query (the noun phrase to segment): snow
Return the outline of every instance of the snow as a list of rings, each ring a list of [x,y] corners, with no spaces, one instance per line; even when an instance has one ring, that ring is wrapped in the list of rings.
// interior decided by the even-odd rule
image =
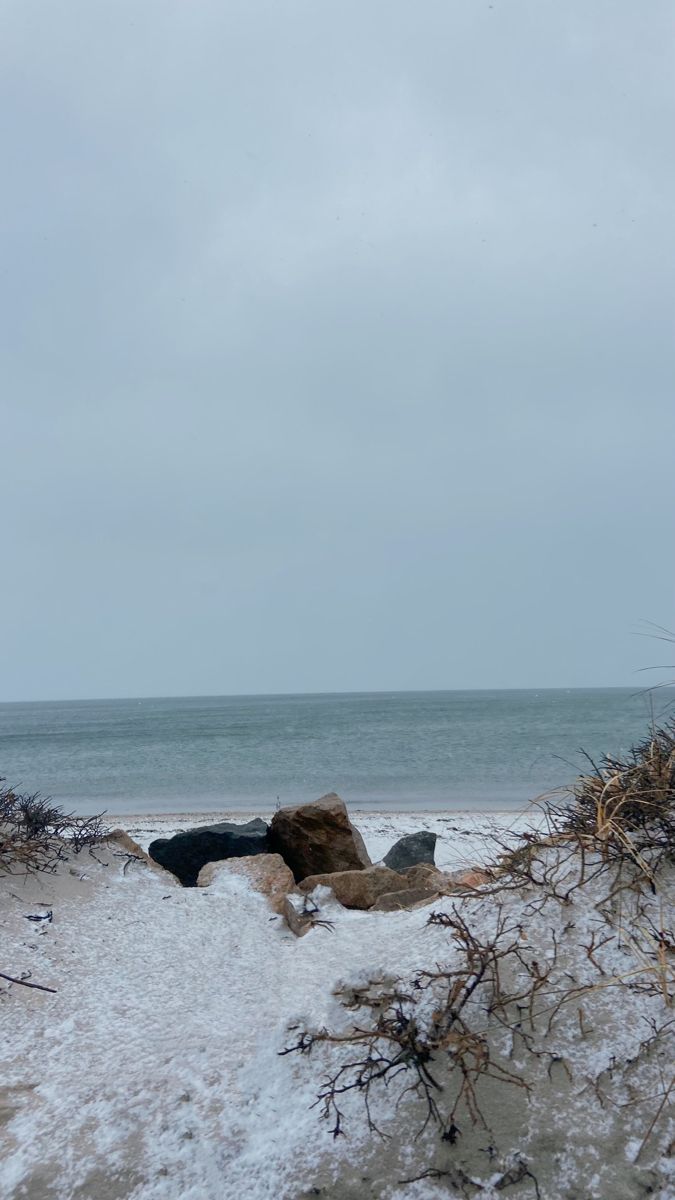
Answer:
[[[398,1180],[418,1174],[430,1163],[434,1134],[413,1139],[409,1105],[398,1110],[387,1094],[377,1101],[377,1115],[395,1144],[381,1143],[368,1133],[359,1096],[345,1098],[348,1137],[333,1139],[313,1102],[330,1061],[330,1050],[306,1056],[279,1054],[294,1038],[288,1027],[346,1029],[353,1020],[334,993],[342,981],[406,978],[459,952],[446,929],[428,925],[429,908],[406,913],[348,912],[331,899],[322,901],[321,915],[333,923],[297,939],[240,876],[221,877],[217,891],[173,887],[169,878],[134,863],[124,871],[119,856],[99,855],[100,863],[79,856],[75,870],[89,878],[89,891],[61,889],[58,880],[43,882],[42,899],[15,879],[3,888],[1,969],[16,976],[30,969],[33,981],[56,988],[55,995],[9,985],[0,999],[0,1195],[6,1200],[303,1200],[313,1194],[347,1200],[358,1196],[382,1196],[388,1200],[452,1200],[455,1194],[445,1178],[401,1185]],[[576,1010],[546,1044],[553,1056],[564,1058],[578,1082],[612,1069],[612,1059],[635,1054],[648,1032],[647,1017],[660,1017],[660,1001],[639,991],[609,989],[583,997],[589,1024],[606,1023],[602,1038],[580,1039]],[[555,1112],[556,1090],[535,1098],[529,1135],[554,1139],[560,1191],[546,1193],[546,1200],[572,1195],[564,1181],[578,1179],[582,1148],[589,1166],[587,1182],[596,1174],[599,1199],[639,1193],[608,1190],[598,1162],[589,1171],[598,1139],[624,1146],[631,1137],[630,1168],[658,1099],[639,1110],[636,1127],[620,1127],[618,1143],[615,1110],[595,1107],[593,1137],[587,1135],[589,1100],[563,1081],[564,1134],[545,1131]],[[380,858],[400,833],[423,827],[440,832],[438,861],[443,866],[471,865],[486,856],[478,817],[355,816],[373,858]],[[576,925],[570,953],[577,981],[592,988],[599,977],[584,952],[577,949],[598,925],[597,896],[576,900],[564,917]],[[525,896],[514,892],[507,901],[514,920],[526,919],[529,943],[550,956],[552,922],[562,923],[558,908],[531,915]],[[627,941],[616,938],[598,954],[608,978],[637,968]],[[497,918],[494,900],[484,896],[464,902],[474,928],[490,932]],[[124,820],[131,834],[147,842],[174,822]],[[655,1096],[663,1084],[642,1067],[634,1075],[639,1095]],[[674,1196],[668,1176],[652,1192],[665,1200]],[[28,922],[25,917],[53,909],[52,922]],[[512,815],[494,819],[502,829],[514,821]],[[513,1097],[514,1120],[525,1100]],[[508,1196],[487,1186],[481,1196]],[[431,990],[419,1012],[434,1004]],[[451,899],[435,907],[452,912]]]
[[[12,992],[2,1007],[2,1076],[7,1087],[36,1083],[35,1102],[21,1110],[12,1125],[13,1145],[0,1168],[0,1194],[9,1198],[39,1157],[41,1171],[66,1195],[100,1172],[123,1171],[130,1160],[143,1162],[143,1198],[250,1196],[262,1199],[294,1194],[298,1158],[310,1184],[313,1168],[332,1147],[332,1140],[310,1107],[315,1099],[315,1081],[295,1079],[292,1118],[288,1119],[289,1085],[297,1074],[294,1061],[278,1056],[289,1020],[329,1021],[334,1004],[330,988],[337,974],[423,965],[425,913],[406,919],[340,911],[333,933],[322,928],[298,941],[241,878],[221,880],[217,894],[205,889],[167,889],[164,880],[136,867],[124,877],[119,873],[88,901],[68,900],[56,909],[53,922],[12,960],[13,973],[28,967],[39,982],[59,988],[56,996],[29,997],[30,1013]]]

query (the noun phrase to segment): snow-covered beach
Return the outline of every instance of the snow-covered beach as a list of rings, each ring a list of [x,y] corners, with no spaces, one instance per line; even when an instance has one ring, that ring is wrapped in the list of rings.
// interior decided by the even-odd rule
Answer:
[[[1,981],[0,1194],[8,1200],[279,1200],[386,1198],[391,1200],[463,1197],[626,1200],[648,1193],[670,1199],[675,1187],[663,1149],[669,1144],[668,1113],[641,1146],[668,1080],[661,1050],[642,1062],[640,1046],[665,1023],[662,998],[630,988],[595,990],[599,967],[605,980],[641,970],[629,934],[591,940],[601,924],[596,907],[602,897],[591,886],[567,905],[536,912],[524,888],[507,893],[499,905],[490,894],[435,902],[433,912],[448,916],[460,909],[476,933],[487,937],[500,912],[541,964],[553,964],[551,936],[567,948],[557,964],[558,980],[573,974],[584,1001],[575,1002],[542,1040],[547,1052],[526,1084],[537,1090],[529,1106],[522,1086],[490,1080],[481,1104],[502,1139],[497,1149],[481,1127],[462,1120],[454,1176],[439,1157],[438,1131],[425,1120],[418,1099],[400,1083],[370,1093],[371,1113],[383,1137],[369,1130],[358,1089],[342,1098],[344,1136],[334,1137],[315,1100],[335,1060],[336,1048],[323,1044],[307,1055],[281,1053],[305,1029],[348,1030],[360,1016],[344,1007],[345,990],[403,980],[458,958],[458,943],[444,924],[429,924],[430,906],[407,912],[358,912],[322,895],[321,914],[329,923],[298,939],[244,879],[221,879],[218,888],[182,888],[170,877],[109,848],[83,852],[53,875],[5,876],[1,881],[2,970],[54,992]],[[436,861],[443,869],[471,866],[488,860],[490,827],[500,835],[531,820],[531,814],[351,814],[376,862],[400,835],[425,828],[438,834]],[[221,814],[130,816],[123,826],[140,845]],[[498,1047],[515,1072],[523,1073],[523,1048],[497,1033]],[[629,1087],[620,1078],[612,1093],[612,1071],[632,1057],[638,1060]],[[657,903],[672,903],[671,880]],[[505,1140],[511,1147],[510,1166],[502,1161]],[[537,1161],[532,1177],[521,1165]]]

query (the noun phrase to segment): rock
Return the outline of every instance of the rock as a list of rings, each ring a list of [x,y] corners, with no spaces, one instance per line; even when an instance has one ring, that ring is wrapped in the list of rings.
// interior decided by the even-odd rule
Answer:
[[[382,893],[398,891],[408,886],[405,877],[384,866],[378,865],[357,870],[311,875],[302,880],[299,885],[301,892],[310,893],[318,884],[331,888],[337,900],[347,908],[370,909]]]
[[[402,872],[408,886],[413,887],[434,888],[440,895],[448,895],[480,886],[492,880],[487,873],[476,868],[464,869],[452,872],[445,872],[428,864],[419,864]]]
[[[383,894],[378,898],[371,911],[378,911],[387,912],[403,910],[409,910],[425,906],[440,898],[439,893],[433,889],[425,888],[410,888],[410,889]]]
[[[452,883],[451,876],[432,865],[427,863],[420,863],[406,869],[401,873],[406,881],[406,887],[414,887],[433,888],[440,892],[446,888]]]
[[[394,870],[401,871],[421,863],[434,864],[435,843],[437,839],[436,834],[426,831],[422,831],[403,836],[393,845],[383,860],[384,864]]]
[[[297,882],[311,875],[359,870],[372,865],[362,838],[349,820],[345,804],[336,794],[332,793],[314,802],[282,808],[275,813],[270,828],[270,848],[281,854],[291,869]]]
[[[279,854],[260,854],[250,857],[230,858],[207,863],[199,872],[197,883],[198,887],[210,887],[216,891],[219,878],[235,875],[246,879],[250,882],[252,889],[268,897],[272,907],[278,913],[283,912],[285,898],[288,893],[295,890],[295,882],[291,871]]]
[[[109,832],[104,839],[104,844],[112,844],[113,854],[116,848],[124,854],[132,856],[144,865],[149,867],[155,872],[165,877],[167,884],[176,885],[175,876],[151,858],[149,854],[134,840],[130,836],[125,830],[118,828]]]
[[[229,822],[197,827],[179,833],[170,838],[159,838],[149,845],[149,856],[177,876],[184,886],[196,886],[200,870],[206,863],[232,858],[268,853],[268,828],[265,822],[257,818],[242,825]]]
[[[493,875],[487,871],[479,868],[469,868],[448,874],[447,878],[454,883],[455,887],[461,889],[475,889],[490,883],[494,882]]]
[[[307,899],[304,895],[301,899],[290,894],[283,899],[282,913],[286,920],[288,926],[297,937],[302,937],[312,928],[315,922],[315,911],[307,905]]]
[[[148,862],[154,869],[158,869],[158,864],[152,860],[149,856],[135,840],[122,828],[116,828],[105,834],[104,843],[114,843],[124,852]]]

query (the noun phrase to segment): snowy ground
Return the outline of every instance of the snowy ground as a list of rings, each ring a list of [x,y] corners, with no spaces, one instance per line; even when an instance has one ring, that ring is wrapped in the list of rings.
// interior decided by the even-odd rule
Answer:
[[[318,928],[298,941],[243,880],[234,877],[216,891],[175,887],[170,878],[133,863],[124,873],[123,860],[107,850],[97,863],[80,856],[60,879],[5,880],[0,891],[1,970],[56,989],[55,995],[10,984],[0,999],[0,1193],[4,1200],[303,1200],[313,1196],[344,1200],[378,1196],[392,1200],[459,1197],[444,1178],[401,1184],[433,1161],[433,1131],[415,1141],[412,1100],[398,1108],[385,1095],[380,1116],[393,1140],[385,1143],[367,1133],[358,1096],[347,1099],[347,1137],[334,1140],[312,1105],[329,1059],[279,1055],[292,1024],[339,1027],[346,1017],[333,992],[338,980],[409,975],[454,955],[446,929],[427,926],[428,909],[405,913],[362,913],[327,904],[333,930]],[[652,1165],[640,1187],[630,1167],[655,1102],[632,1129],[599,1110],[592,1130],[568,1079],[549,1073],[562,1100],[565,1129],[547,1128],[544,1110],[535,1137],[549,1140],[553,1173],[540,1200],[627,1200],[647,1193],[671,1200],[669,1178]],[[439,866],[469,865],[483,858],[482,817],[352,814],[376,860],[399,835],[422,826],[439,832]],[[604,992],[597,1018],[612,1026],[599,1045],[579,1044],[577,1016],[561,1050],[576,1070],[597,1072],[614,1053],[630,1054],[645,1034],[644,1021],[658,1011],[658,1002],[630,992],[621,995],[615,1030]],[[495,1103],[507,1133],[524,1146],[535,1134],[525,1126],[524,1098],[500,1094]],[[125,818],[125,825],[139,842],[204,819],[193,815],[185,818]],[[480,1196],[535,1198],[528,1179],[511,1189],[482,1191]],[[481,899],[469,901],[476,925],[489,925],[495,904]],[[605,959],[607,974],[626,967],[626,948]],[[612,1180],[604,1176],[597,1145],[605,1140],[603,1155],[614,1159]],[[636,1075],[636,1084],[651,1096],[660,1085]],[[547,936],[546,924],[531,922],[530,938]],[[51,910],[52,921],[28,921]],[[512,824],[513,814],[496,819],[501,826]],[[578,912],[579,927],[593,917]]]

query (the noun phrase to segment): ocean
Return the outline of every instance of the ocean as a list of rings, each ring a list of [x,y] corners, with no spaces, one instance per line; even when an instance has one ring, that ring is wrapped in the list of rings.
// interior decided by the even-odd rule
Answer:
[[[584,765],[583,751],[597,759],[604,752],[621,752],[647,733],[653,716],[672,715],[675,690],[640,693],[630,689],[464,691],[106,700],[0,704],[0,776],[21,790],[44,793],[74,812],[142,813],[268,809],[337,791],[349,805],[372,810],[517,809],[544,791],[570,782]]]

